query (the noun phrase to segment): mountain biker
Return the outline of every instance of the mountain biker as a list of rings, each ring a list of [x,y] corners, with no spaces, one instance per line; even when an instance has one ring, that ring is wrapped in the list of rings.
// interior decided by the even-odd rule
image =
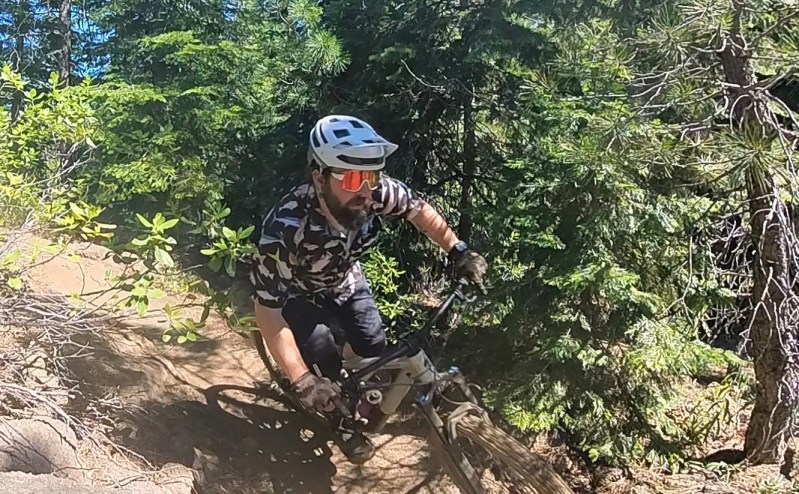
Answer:
[[[379,356],[386,346],[386,338],[379,313],[360,265],[359,260],[375,241],[384,218],[402,218],[409,221],[447,252],[457,274],[474,283],[481,284],[487,268],[486,260],[461,242],[442,216],[405,184],[382,173],[387,157],[399,147],[379,135],[369,124],[353,116],[329,115],[317,121],[309,136],[308,164],[311,171],[311,180],[290,190],[264,218],[257,253],[254,257],[250,277],[254,290],[256,321],[267,347],[305,406],[319,410],[329,417],[337,445],[352,463],[363,463],[374,455],[372,442],[353,428],[336,407],[340,402],[333,380],[340,376],[341,360],[330,327],[336,320],[346,335],[344,358]],[[385,417],[376,417],[375,422],[385,421]]]

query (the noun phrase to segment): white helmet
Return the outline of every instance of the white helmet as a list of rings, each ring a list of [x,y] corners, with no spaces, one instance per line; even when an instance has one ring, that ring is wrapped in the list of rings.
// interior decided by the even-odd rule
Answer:
[[[322,167],[359,170],[379,170],[385,167],[386,157],[398,149],[397,145],[389,142],[378,134],[369,124],[355,117],[343,115],[329,115],[319,119],[310,133],[309,159],[316,159]]]

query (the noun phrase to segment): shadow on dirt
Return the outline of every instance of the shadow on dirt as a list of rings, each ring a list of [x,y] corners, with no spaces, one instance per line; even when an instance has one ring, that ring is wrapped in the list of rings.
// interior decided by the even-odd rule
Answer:
[[[176,462],[202,471],[204,478],[200,492],[264,492],[287,493],[332,493],[331,478],[337,471],[330,459],[331,453],[326,444],[327,436],[312,423],[288,409],[277,394],[268,389],[258,389],[232,385],[217,385],[207,389],[205,393],[207,404],[196,401],[182,401],[171,404],[153,403],[143,406],[145,412],[133,415],[129,429],[133,434],[116,438],[124,445],[156,465]],[[254,396],[261,405],[244,401],[244,395]]]
[[[279,394],[267,386],[227,384],[199,387],[180,380],[170,371],[171,359],[153,357],[146,332],[118,326],[101,333],[76,335],[75,340],[84,351],[82,357],[67,359],[68,372],[78,384],[80,391],[64,408],[88,423],[96,423],[98,418],[111,429],[107,434],[112,441],[126,448],[157,468],[169,463],[177,463],[196,469],[202,477],[195,484],[199,493],[332,493],[332,478],[336,471],[326,442],[329,437],[317,425],[288,407]],[[217,352],[226,353],[218,344],[205,346],[208,354],[194,356],[193,352],[182,357],[213,373],[207,366],[222,365],[212,358]],[[233,359],[231,372],[235,372],[237,362]]]
[[[339,452],[328,447],[330,432],[290,408],[279,393],[267,384],[268,375],[249,340],[218,327],[208,328],[209,341],[176,346],[161,343],[159,328],[147,325],[121,325],[76,336],[75,341],[84,350],[81,358],[67,359],[66,364],[80,391],[64,408],[87,423],[102,423],[109,438],[158,469],[170,463],[180,463],[201,473],[195,484],[199,494],[236,493],[353,493],[381,492],[410,493],[449,492],[436,462],[431,459],[425,445],[426,426],[410,417],[400,417],[388,424],[385,433],[374,438],[377,450],[376,458],[365,465],[358,466],[347,463]]]

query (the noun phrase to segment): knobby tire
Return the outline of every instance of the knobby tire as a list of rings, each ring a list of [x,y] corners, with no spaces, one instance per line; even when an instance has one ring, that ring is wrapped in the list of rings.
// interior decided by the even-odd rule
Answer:
[[[464,450],[481,450],[489,456],[502,473],[509,474],[513,479],[512,485],[503,485],[502,481],[493,482],[488,485],[481,485],[482,491],[488,494],[501,493],[558,494],[574,494],[570,487],[554,470],[548,462],[533,453],[508,434],[478,415],[467,415],[457,422],[457,442],[463,445]],[[485,465],[474,465],[477,455],[466,454],[477,477],[485,473]]]

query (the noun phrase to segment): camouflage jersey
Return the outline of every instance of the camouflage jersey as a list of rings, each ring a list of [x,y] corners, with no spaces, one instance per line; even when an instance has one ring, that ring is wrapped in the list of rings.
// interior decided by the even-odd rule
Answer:
[[[402,182],[383,175],[373,197],[372,212],[360,230],[343,233],[330,225],[322,211],[315,188],[309,183],[295,187],[268,213],[263,222],[258,251],[254,256],[250,278],[254,288],[254,299],[263,306],[281,309],[288,298],[301,295],[311,298],[324,294],[340,304],[346,301],[353,292],[357,282],[364,278],[359,260],[377,238],[384,217],[413,218],[420,210],[422,201],[415,192]]]

